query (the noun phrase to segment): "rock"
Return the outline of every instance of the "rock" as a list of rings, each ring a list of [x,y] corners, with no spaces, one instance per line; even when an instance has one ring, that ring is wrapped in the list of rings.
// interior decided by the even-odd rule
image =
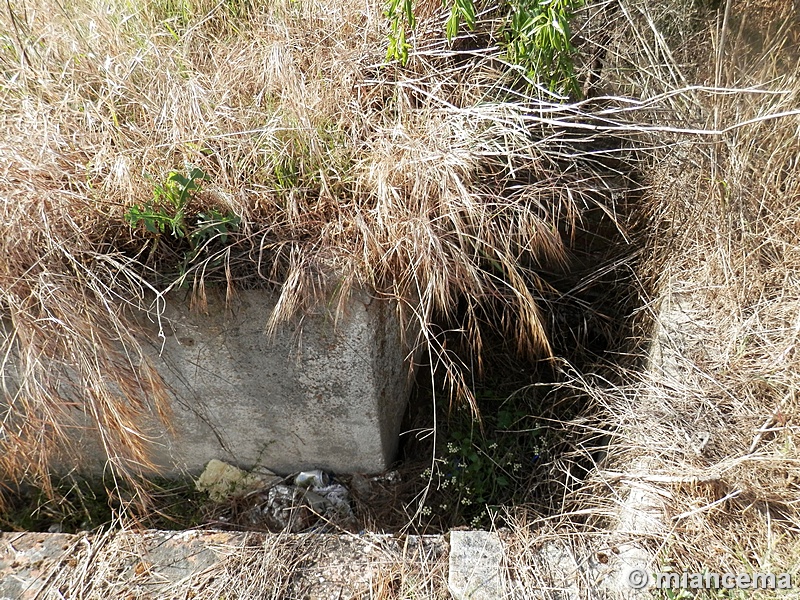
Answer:
[[[265,489],[282,480],[281,478],[270,471],[261,468],[257,471],[247,472],[227,463],[213,458],[207,465],[204,471],[196,481],[196,490],[203,492],[207,492],[211,501],[222,502],[234,496],[241,495],[256,489]]]
[[[456,600],[496,600],[504,597],[501,569],[504,557],[503,543],[496,533],[487,531],[454,531],[450,531],[450,546],[448,588]]]

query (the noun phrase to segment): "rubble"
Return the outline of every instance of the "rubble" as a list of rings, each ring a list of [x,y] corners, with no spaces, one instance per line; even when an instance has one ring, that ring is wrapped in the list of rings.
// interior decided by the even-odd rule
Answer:
[[[328,524],[346,528],[355,522],[349,490],[327,473],[319,469],[301,472],[284,479],[268,471],[248,472],[218,460],[212,460],[195,484],[198,490],[208,492],[210,499],[219,504],[229,504],[217,517],[219,523],[277,532],[282,531],[296,533],[308,530],[321,522],[319,529],[325,529]]]

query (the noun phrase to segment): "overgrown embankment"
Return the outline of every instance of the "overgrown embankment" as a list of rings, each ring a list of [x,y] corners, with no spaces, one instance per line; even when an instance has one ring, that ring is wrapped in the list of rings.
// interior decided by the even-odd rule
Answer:
[[[431,36],[403,67],[385,63],[385,25],[378,5],[281,3],[259,6],[151,3],[135,9],[122,2],[101,8],[82,3],[10,4],[3,16],[3,196],[1,303],[9,328],[4,344],[7,357],[14,355],[15,383],[7,383],[8,411],[3,468],[11,480],[46,474],[50,463],[87,415],[118,473],[132,478],[148,460],[138,421],[151,412],[168,421],[162,384],[141,353],[120,308],[128,303],[146,309],[145,296],[179,286],[191,286],[201,307],[204,285],[280,287],[280,299],[266,326],[271,327],[330,293],[345,297],[352,285],[366,285],[401,301],[405,316],[422,324],[421,342],[445,361],[452,389],[469,398],[463,367],[452,360],[432,326],[435,315],[457,316],[466,337],[480,356],[482,323],[502,328],[523,353],[550,353],[539,298],[546,286],[538,270],[563,267],[567,261],[565,241],[587,207],[609,205],[607,170],[592,156],[571,153],[572,138],[582,139],[582,108],[511,90],[518,78],[502,66],[499,49],[451,50],[440,34]]]
[[[442,31],[448,15],[422,10],[406,65],[385,62],[388,29],[378,4],[337,2],[219,3],[64,3],[45,1],[9,3],[2,15],[0,118],[0,302],[5,334],[2,349],[6,405],[0,456],[3,480],[48,483],[49,467],[87,417],[107,449],[115,474],[135,481],[147,458],[147,442],[137,435],[143,415],[168,417],[162,384],[139,350],[121,306],[153,309],[144,299],[176,286],[191,287],[201,307],[204,285],[278,287],[281,301],[266,323],[273,326],[318,300],[364,284],[402,303],[406,318],[419,320],[430,364],[443,360],[445,379],[469,401],[468,366],[452,354],[437,323],[450,322],[479,358],[489,329],[513,339],[521,355],[559,358],[544,300],[560,300],[615,273],[639,284],[643,308],[630,319],[656,320],[657,301],[679,291],[692,296],[702,325],[684,354],[686,376],[680,389],[629,368],[606,380],[561,364],[561,389],[593,408],[571,420],[575,450],[553,462],[573,484],[588,472],[588,485],[571,485],[557,503],[569,530],[589,535],[611,523],[626,489],[606,475],[646,457],[656,482],[694,473],[714,485],[660,484],[671,525],[662,554],[665,564],[703,569],[713,545],[714,565],[739,570],[759,565],[796,565],[797,448],[795,443],[797,307],[798,92],[797,23],[788,3],[744,4],[739,12],[686,2],[661,4],[624,0],[588,5],[575,16],[576,76],[586,100],[572,101],[526,83],[476,17],[476,33],[464,31],[451,47]],[[643,249],[560,290],[551,283],[572,269],[597,214],[608,232]],[[583,446],[580,437],[609,440],[603,457]],[[619,210],[636,187],[637,211]],[[647,354],[634,340],[639,365]]]

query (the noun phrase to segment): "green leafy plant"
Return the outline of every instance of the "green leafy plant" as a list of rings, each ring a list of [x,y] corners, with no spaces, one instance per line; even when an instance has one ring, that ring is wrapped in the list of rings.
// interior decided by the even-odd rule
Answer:
[[[241,218],[231,213],[222,213],[216,209],[211,209],[210,211],[198,213],[196,223],[196,227],[191,233],[189,238],[192,242],[193,247],[198,247],[204,243],[216,238],[223,244],[227,244],[229,233],[239,230],[238,229],[241,222]]]
[[[553,92],[576,95],[580,90],[575,76],[573,59],[576,51],[571,42],[570,24],[577,9],[582,5],[584,0],[508,0],[499,7],[505,13],[495,34],[501,39],[510,63],[522,67],[528,79],[545,86]],[[413,0],[389,0],[386,15],[390,25],[387,60],[399,60],[403,64],[407,63],[410,46],[408,38],[416,23],[413,7]],[[445,31],[448,42],[456,38],[462,25],[473,31],[476,26],[476,12],[474,0],[451,0],[450,13],[445,25]]]
[[[445,29],[448,42],[451,42],[458,34],[462,21],[469,30],[473,30],[475,26],[475,8],[473,0],[453,0],[448,19],[445,26]]]
[[[189,216],[187,212],[189,202],[200,190],[203,182],[209,179],[205,172],[198,168],[192,168],[186,176],[176,171],[170,172],[163,184],[155,184],[153,200],[132,206],[125,214],[125,219],[132,228],[143,226],[145,231],[156,236],[168,235],[176,240],[185,240],[189,246],[189,250],[185,252],[181,272],[185,272],[186,268],[197,258],[205,247],[213,240],[218,240],[222,245],[227,244],[231,233],[237,231],[241,222],[240,217],[229,212],[223,213],[214,208]]]
[[[155,185],[153,200],[140,205],[135,205],[126,212],[125,219],[134,228],[142,224],[148,232],[155,234],[164,234],[168,232],[175,238],[183,238],[187,236],[186,209],[189,199],[200,190],[201,182],[208,179],[205,173],[199,168],[194,168],[189,172],[188,177],[173,170],[169,173],[164,183]]]
[[[543,441],[536,423],[521,406],[509,403],[503,405],[492,415],[484,414],[482,431],[473,420],[468,410],[460,410],[451,416],[445,447],[438,461],[438,489],[431,495],[423,511],[426,515],[436,513],[445,518],[460,522],[468,522],[474,527],[489,526],[499,506],[513,502],[521,491],[534,465],[541,460]],[[430,476],[429,470],[423,476]]]
[[[408,32],[413,30],[416,25],[416,21],[413,9],[413,0],[390,0],[385,14],[390,24],[389,45],[387,53],[387,60],[397,60],[404,64],[407,62],[410,45],[407,40]]]
[[[509,0],[509,13],[502,32],[509,61],[524,68],[528,78],[547,86],[552,92],[577,94],[579,90],[575,74],[573,60],[575,49],[571,42],[570,23],[574,16],[574,11],[582,4],[582,0]]]

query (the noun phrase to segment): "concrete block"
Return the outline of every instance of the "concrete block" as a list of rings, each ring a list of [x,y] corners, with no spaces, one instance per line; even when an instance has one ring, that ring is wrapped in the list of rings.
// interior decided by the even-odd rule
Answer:
[[[112,531],[75,535],[38,533],[0,534],[0,600],[24,600],[66,598],[301,598],[312,600],[371,597],[438,598],[443,582],[447,545],[441,536],[402,536],[371,534],[359,535],[269,534],[211,531]]]
[[[456,600],[498,600],[507,596],[504,592],[501,571],[504,555],[504,550],[502,542],[496,533],[485,531],[450,531],[450,544],[448,589]]]
[[[280,329],[273,337],[264,332],[278,296],[266,291],[239,291],[227,304],[222,290],[207,290],[207,311],[190,310],[188,293],[170,293],[160,315],[142,311],[127,314],[136,326],[134,335],[170,390],[172,419],[170,432],[154,421],[141,424],[149,440],[153,441],[157,475],[199,474],[210,460],[218,459],[246,469],[259,465],[281,474],[317,468],[340,473],[377,473],[391,467],[397,449],[401,424],[413,382],[413,372],[403,344],[395,303],[374,299],[361,290],[352,295],[338,321],[323,307]],[[66,456],[51,465],[55,472],[68,472],[78,467],[86,476],[100,475],[105,469],[107,456],[89,426],[88,417],[76,409],[72,429],[80,456]],[[0,385],[14,393],[20,378],[12,352],[0,369]],[[12,336],[12,323],[1,321],[0,336]]]
[[[324,310],[304,317],[297,326],[286,326],[272,338],[265,335],[265,324],[277,298],[263,291],[242,291],[226,306],[223,296],[209,293],[207,312],[189,311],[187,298],[170,295],[160,324],[139,314],[143,326],[140,342],[173,393],[173,433],[156,432],[160,450],[157,459],[165,473],[181,471],[200,472],[208,461],[215,458],[246,468],[259,464],[282,474],[318,467],[335,472],[379,472],[391,466],[397,448],[401,423],[411,390],[411,373],[402,342],[399,322],[392,303],[372,299],[364,293],[354,294],[342,318],[335,324],[333,316]]]

